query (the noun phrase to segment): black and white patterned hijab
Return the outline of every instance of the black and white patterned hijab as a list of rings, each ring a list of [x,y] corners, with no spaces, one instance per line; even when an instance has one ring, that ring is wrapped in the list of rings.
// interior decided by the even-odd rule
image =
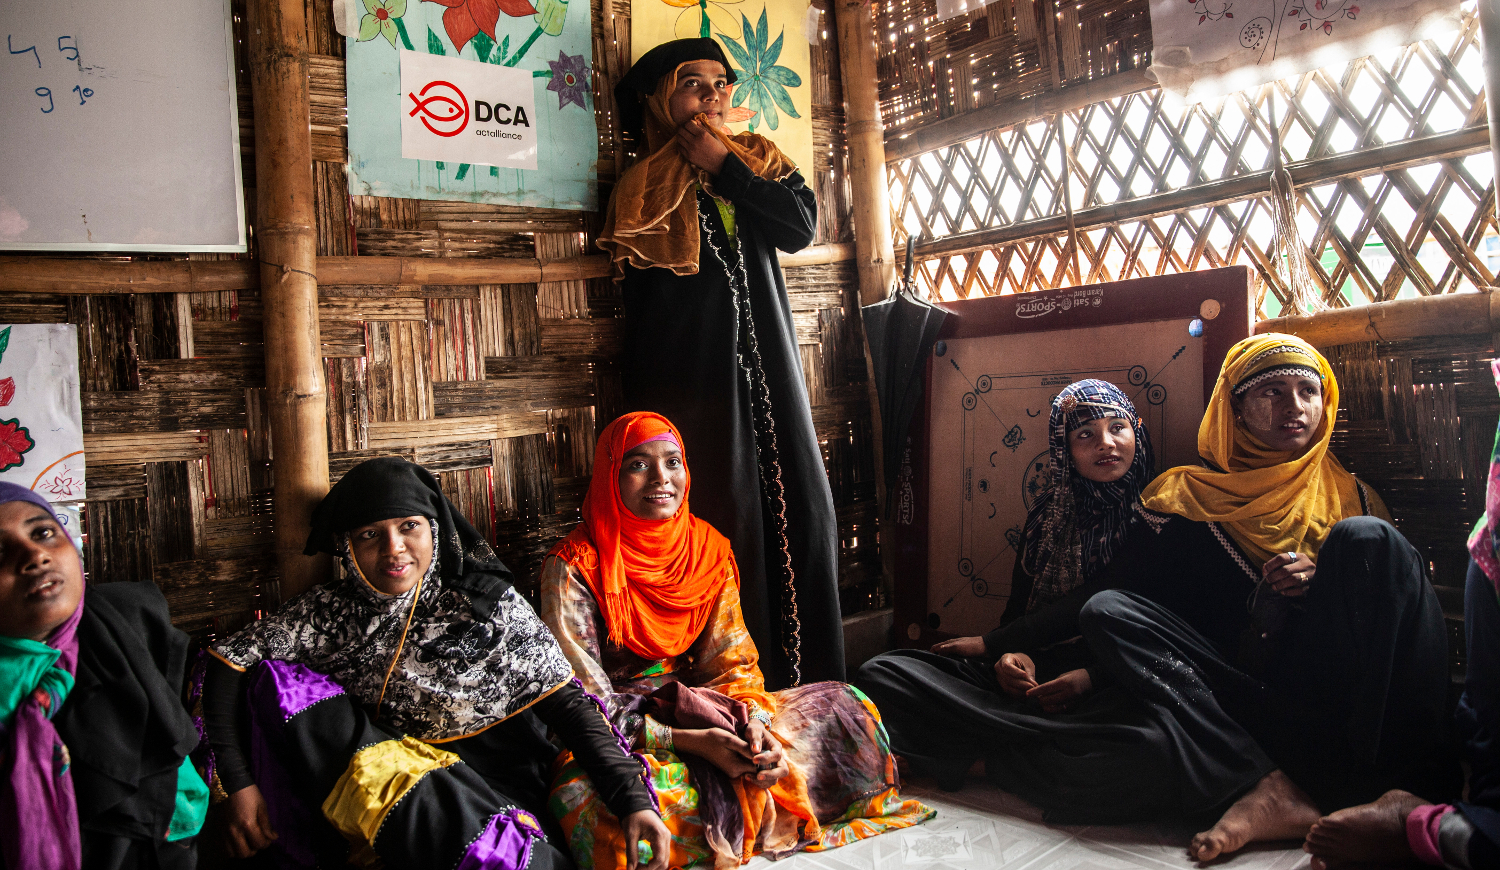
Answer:
[[[1049,445],[1050,463],[1046,485],[1029,510],[1023,529],[1021,552],[1022,567],[1035,578],[1027,608],[1028,613],[1076,588],[1107,564],[1132,529],[1137,516],[1134,507],[1154,473],[1154,458],[1150,439],[1131,400],[1116,385],[1097,379],[1086,379],[1069,384],[1052,402],[1049,420]],[[1136,436],[1133,462],[1122,478],[1108,485],[1090,481],[1075,471],[1068,444],[1068,434],[1093,419],[1120,418],[1129,421]]]
[[[348,472],[315,510],[306,553],[329,552],[344,558],[345,578],[312,588],[270,615],[215,646],[214,651],[231,665],[247,669],[262,660],[296,661],[333,677],[382,720],[421,740],[446,740],[473,734],[520,711],[573,677],[572,670],[557,643],[526,600],[510,585],[511,574],[476,530],[453,507],[430,472],[405,460],[386,458],[367,461]],[[421,581],[401,595],[386,595],[365,580],[349,549],[349,531],[373,522],[408,516],[426,516],[434,535],[434,556]]]

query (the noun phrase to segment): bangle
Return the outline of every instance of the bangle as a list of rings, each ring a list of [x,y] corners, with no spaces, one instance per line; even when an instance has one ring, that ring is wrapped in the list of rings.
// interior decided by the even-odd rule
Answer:
[[[756,707],[750,713],[750,718],[759,721],[768,729],[771,727],[772,719],[772,715],[763,709]]]
[[[648,746],[653,749],[658,749],[670,752],[675,752],[675,748],[671,728],[658,722],[648,715],[645,720]]]

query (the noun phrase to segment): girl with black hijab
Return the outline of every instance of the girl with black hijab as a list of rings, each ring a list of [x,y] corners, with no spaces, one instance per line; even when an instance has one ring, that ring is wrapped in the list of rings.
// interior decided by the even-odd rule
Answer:
[[[816,219],[815,197],[794,165],[770,140],[750,132],[731,136],[725,128],[736,77],[721,47],[712,39],[682,39],[657,46],[641,57],[615,88],[622,128],[633,135],[643,156],[621,177],[610,202],[598,244],[610,254],[623,289],[626,326],[623,377],[625,409],[656,412],[674,421],[695,449],[694,464],[699,483],[695,512],[729,539],[742,574],[741,596],[746,625],[761,652],[766,681],[771,688],[845,678],[837,579],[837,519],[813,423],[788,296],[775,251],[795,252],[813,242]]]
[[[326,826],[305,824],[317,809],[352,844],[355,861],[378,857],[387,867],[554,868],[572,865],[549,841],[557,827],[546,811],[546,780],[558,750],[546,739],[545,724],[573,751],[626,829],[628,844],[645,838],[660,857],[641,861],[650,870],[663,870],[667,835],[639,760],[627,755],[593,698],[584,692],[552,636],[510,582],[511,575],[479,534],[452,506],[427,470],[397,458],[365,461],[344,475],[315,511],[306,551],[341,555],[346,577],[312,589],[216,646],[205,684],[204,712],[217,761],[216,777],[229,801],[228,847],[235,856],[249,855],[270,844],[300,863],[343,862],[342,843]]]

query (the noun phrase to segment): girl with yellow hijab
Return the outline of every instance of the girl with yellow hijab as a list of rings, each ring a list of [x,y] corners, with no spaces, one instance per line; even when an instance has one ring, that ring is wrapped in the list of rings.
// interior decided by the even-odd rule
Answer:
[[[1427,579],[1422,558],[1395,528],[1378,496],[1341,466],[1328,449],[1338,410],[1338,383],[1326,359],[1303,339],[1270,333],[1241,341],[1227,355],[1198,435],[1202,466],[1171,468],[1142,494],[1149,532],[1136,536],[1131,549],[1109,565],[1108,590],[1092,597],[1080,612],[1080,627],[1103,668],[1152,710],[1180,748],[1177,773],[1185,782],[1233,784],[1203,815],[1217,822],[1192,839],[1189,855],[1202,862],[1233,852],[1254,840],[1301,839],[1323,813],[1372,800],[1390,788],[1403,788],[1435,801],[1454,790],[1459,772],[1447,744],[1447,638],[1441,610]]]

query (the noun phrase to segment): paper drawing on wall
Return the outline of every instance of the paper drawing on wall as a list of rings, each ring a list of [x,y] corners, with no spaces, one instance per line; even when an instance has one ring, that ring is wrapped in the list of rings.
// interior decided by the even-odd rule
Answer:
[[[0,326],[0,480],[25,486],[58,503],[82,500],[86,494],[77,345],[77,326],[64,324]]]
[[[1392,46],[1408,44],[1458,26],[1457,5],[1449,0],[1194,0],[1150,0],[1154,46],[1151,70],[1164,88],[1193,103],[1326,66],[1334,65]]]
[[[437,200],[457,200],[522,206],[597,209],[598,134],[592,103],[592,33],[589,4],[552,0],[365,0],[357,32],[347,40],[347,80],[351,193]],[[482,85],[412,104],[402,83],[402,52],[409,58],[448,58],[465,66]],[[454,111],[462,101],[462,124],[442,135],[456,135],[463,155],[408,153],[402,142],[402,122],[409,113],[425,112],[441,122],[445,109]],[[536,150],[531,162],[508,162],[485,155],[486,148],[523,131]],[[526,104],[524,122],[514,108],[520,100]]]

